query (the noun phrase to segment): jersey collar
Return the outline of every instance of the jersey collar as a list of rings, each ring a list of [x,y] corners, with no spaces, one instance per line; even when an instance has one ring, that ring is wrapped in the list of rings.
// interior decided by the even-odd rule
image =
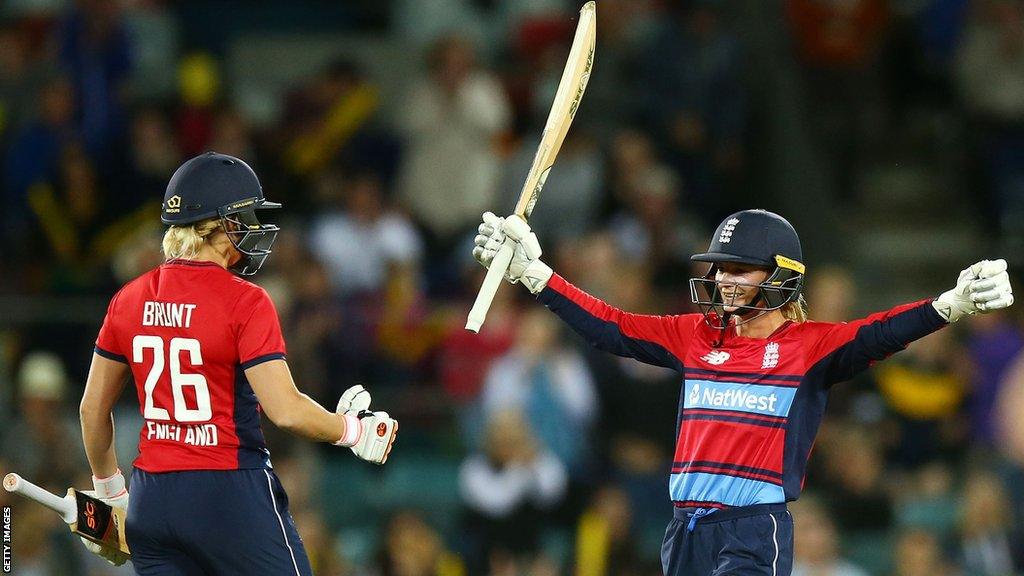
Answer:
[[[164,261],[163,265],[179,265],[201,267],[211,267],[223,269],[219,264],[208,261],[199,261],[177,258]]]

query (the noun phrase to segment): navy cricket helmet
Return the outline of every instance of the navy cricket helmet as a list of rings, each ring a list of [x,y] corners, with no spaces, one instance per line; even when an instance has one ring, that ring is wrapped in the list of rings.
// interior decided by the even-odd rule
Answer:
[[[708,323],[718,328],[724,328],[728,323],[728,315],[724,311],[724,301],[715,277],[721,263],[739,263],[768,268],[769,276],[758,286],[760,296],[747,305],[737,306],[741,317],[756,311],[763,313],[781,308],[788,303],[798,300],[803,284],[805,269],[799,237],[791,224],[778,214],[762,209],[740,211],[727,217],[716,230],[707,252],[691,256],[691,260],[712,264],[703,278],[690,278],[691,300],[700,307]],[[713,311],[717,319],[711,316]]]
[[[261,224],[256,216],[256,209],[280,208],[280,204],[266,201],[257,176],[250,166],[239,158],[214,152],[206,152],[187,161],[176,170],[169,181],[162,206],[161,221],[166,225],[185,226],[211,218],[220,218],[223,230],[242,257],[230,268],[242,275],[251,275],[257,272],[271,252],[279,227],[273,224]]]

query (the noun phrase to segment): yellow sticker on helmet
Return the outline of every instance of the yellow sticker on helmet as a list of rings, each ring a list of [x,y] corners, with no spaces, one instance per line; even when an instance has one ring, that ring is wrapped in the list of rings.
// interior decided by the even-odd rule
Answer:
[[[797,261],[781,255],[776,255],[775,260],[778,267],[795,271],[801,274],[805,274],[805,265]]]

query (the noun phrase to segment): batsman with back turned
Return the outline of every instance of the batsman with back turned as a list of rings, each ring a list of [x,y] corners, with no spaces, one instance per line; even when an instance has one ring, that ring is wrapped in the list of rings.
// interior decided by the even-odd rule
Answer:
[[[244,276],[256,273],[269,255],[279,227],[260,222],[256,212],[281,207],[266,200],[255,172],[236,157],[210,152],[186,161],[170,179],[162,206],[162,223],[169,225],[162,242],[166,262],[129,283],[113,296],[99,333],[81,405],[82,432],[97,497],[114,506],[127,509],[126,538],[135,572],[141,575],[264,574],[312,575],[307,555],[288,510],[288,497],[273,470],[260,426],[261,410],[277,425],[303,437],[350,448],[359,458],[383,465],[392,449],[398,423],[385,412],[371,412],[369,392],[357,385],[347,390],[332,413],[295,388],[285,357],[286,350],[275,308],[266,291],[231,272]],[[129,493],[114,451],[112,409],[131,373],[144,420]],[[91,550],[118,565],[128,560],[127,553],[82,539]]]
[[[716,229],[707,252],[691,256],[693,261],[709,264],[705,276],[690,279],[691,297],[702,313],[662,316],[633,314],[614,308],[569,283],[542,261],[539,241],[524,219],[514,214],[506,218],[484,213],[472,254],[485,268],[508,239],[515,243],[513,258],[505,276],[512,283],[520,283],[597,349],[677,371],[681,379],[674,454],[668,485],[674,513],[666,531],[661,554],[664,573],[672,576],[791,575],[793,560],[793,521],[785,503],[799,498],[807,463],[831,387],[906,347],[910,343],[966,316],[1010,307],[1013,298],[1005,260],[983,260],[962,271],[951,289],[934,298],[909,303],[847,323],[810,322],[801,292],[806,272],[798,234],[786,219],[767,210],[745,210],[729,216]]]

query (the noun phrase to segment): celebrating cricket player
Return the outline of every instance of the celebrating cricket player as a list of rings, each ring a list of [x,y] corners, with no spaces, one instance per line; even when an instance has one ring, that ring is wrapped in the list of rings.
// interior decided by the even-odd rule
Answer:
[[[275,424],[303,437],[351,448],[358,457],[381,465],[388,459],[398,424],[384,412],[369,412],[370,395],[359,385],[345,391],[335,412],[329,412],[296,388],[285,359],[285,345],[276,311],[266,291],[236,275],[254,275],[269,255],[279,227],[259,222],[257,212],[281,206],[266,200],[255,172],[240,158],[209,152],[185,162],[171,177],[162,206],[162,221],[169,226],[162,241],[166,262],[125,285],[112,299],[97,340],[80,411],[83,437],[97,496],[109,504],[127,509],[126,536],[134,569],[139,575],[246,574],[311,574],[310,563],[289,512],[287,496],[272,469],[260,425],[261,408]],[[112,409],[131,373],[144,420],[129,493],[115,454]],[[119,565],[126,560],[125,554],[83,540],[92,551]]]
[[[472,254],[485,268],[508,237],[515,242],[514,256],[505,278],[525,285],[538,299],[593,345],[608,352],[678,371],[682,377],[674,454],[669,484],[674,513],[662,546],[662,563],[665,575],[691,576],[752,575],[789,576],[793,559],[793,525],[785,503],[799,497],[807,463],[832,384],[846,380],[918,339],[966,316],[1009,307],[1014,301],[1004,259],[978,262],[960,273],[954,288],[936,297],[907,304],[854,321],[839,324],[808,321],[801,293],[805,272],[800,241],[794,228],[782,216],[763,210],[746,210],[729,216],[716,229],[707,252],[692,256],[692,260],[710,264],[706,276],[690,279],[691,297],[703,314],[660,316],[632,314],[616,309],[576,288],[542,261],[539,240],[522,217],[484,214]]]

